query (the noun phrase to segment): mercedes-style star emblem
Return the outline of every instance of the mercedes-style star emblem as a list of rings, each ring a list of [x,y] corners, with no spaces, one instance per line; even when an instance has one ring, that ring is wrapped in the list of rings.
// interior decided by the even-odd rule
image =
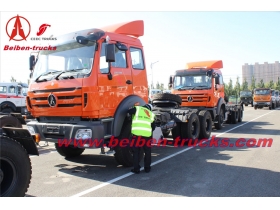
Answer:
[[[193,99],[192,96],[188,96],[187,100],[189,101],[187,102],[192,102]]]
[[[48,97],[48,103],[50,107],[55,107],[57,102],[57,100],[55,96],[51,93]]]

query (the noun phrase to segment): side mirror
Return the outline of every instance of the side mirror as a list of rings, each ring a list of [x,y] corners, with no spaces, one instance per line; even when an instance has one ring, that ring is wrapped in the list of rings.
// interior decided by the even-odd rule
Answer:
[[[29,76],[30,80],[33,76],[33,72],[31,72]]]
[[[216,85],[219,84],[219,77],[215,77],[215,83]]]
[[[169,78],[169,84],[168,82],[169,87],[172,87],[173,81],[173,79],[171,75]]]
[[[115,62],[115,44],[107,44],[105,49],[106,61],[107,62]]]
[[[31,55],[29,59],[29,70],[33,70],[33,68],[35,64],[35,56],[33,55]]]
[[[78,36],[77,35],[76,40],[79,44],[84,44],[82,45],[88,44],[88,40],[89,41],[86,37],[82,36]]]
[[[206,73],[206,74],[208,77],[212,77],[213,72],[212,68],[210,71],[209,69]]]

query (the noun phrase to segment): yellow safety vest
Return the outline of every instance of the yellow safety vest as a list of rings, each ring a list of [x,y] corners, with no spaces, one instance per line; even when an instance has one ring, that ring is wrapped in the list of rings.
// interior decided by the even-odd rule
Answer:
[[[135,106],[136,110],[136,112],[133,117],[132,120],[132,129],[131,133],[138,136],[149,137],[153,136],[152,135],[152,129],[151,124],[154,120],[155,115],[149,109],[139,106]]]

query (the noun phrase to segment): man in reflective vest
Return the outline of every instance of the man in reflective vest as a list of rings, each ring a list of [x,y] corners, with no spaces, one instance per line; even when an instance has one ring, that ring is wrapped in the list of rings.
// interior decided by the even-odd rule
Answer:
[[[133,166],[134,168],[130,171],[137,174],[140,173],[140,169],[141,167],[139,164],[140,159],[139,161],[140,151],[142,147],[144,150],[145,155],[144,160],[144,169],[146,173],[150,172],[151,168],[151,144],[153,131],[155,128],[155,124],[154,119],[155,115],[151,112],[152,108],[152,104],[147,104],[143,106],[136,106],[130,109],[129,108],[128,114],[132,115],[132,119],[131,132],[133,136],[132,139],[134,139],[133,154]]]

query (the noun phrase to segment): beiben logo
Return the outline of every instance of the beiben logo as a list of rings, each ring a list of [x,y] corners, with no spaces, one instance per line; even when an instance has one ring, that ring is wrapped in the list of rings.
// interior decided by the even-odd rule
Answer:
[[[50,107],[56,107],[57,100],[55,96],[51,93],[48,97],[48,103]]]
[[[13,17],[7,22],[6,27],[6,32],[10,39],[9,41],[13,40],[16,41],[21,41],[23,40],[28,41],[25,39],[29,36],[31,29],[31,27],[29,21],[25,18],[21,16],[18,15]]]
[[[188,96],[187,100],[189,101],[187,102],[192,102],[193,100],[192,96]]]

